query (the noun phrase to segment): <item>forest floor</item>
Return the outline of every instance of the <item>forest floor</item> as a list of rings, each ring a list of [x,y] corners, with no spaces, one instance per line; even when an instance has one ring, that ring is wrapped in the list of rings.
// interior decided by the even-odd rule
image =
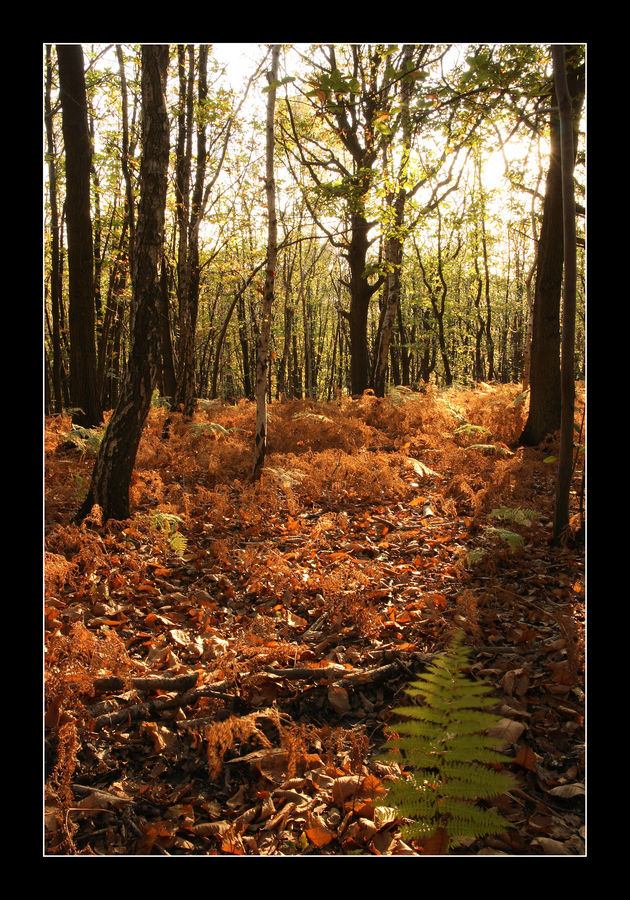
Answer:
[[[585,855],[584,547],[570,540],[557,547],[550,541],[556,470],[554,441],[535,450],[516,446],[528,408],[518,386],[477,385],[475,389],[395,393],[392,397],[275,403],[270,406],[268,455],[261,483],[250,483],[255,416],[253,404],[201,403],[191,422],[159,405],[151,408],[138,453],[131,491],[131,519],[101,524],[97,510],[79,526],[69,523],[87,490],[99,434],[73,431],[69,417],[52,417],[45,422],[45,854],[132,855],[417,855],[423,846],[401,838],[399,819],[374,803],[401,769],[379,757],[409,683],[460,629],[470,650],[470,677],[490,683],[517,787],[496,801],[512,827],[499,836],[467,842],[453,854]],[[579,523],[580,475],[576,472],[573,497],[574,531]],[[583,391],[578,391],[577,425],[582,421]]]

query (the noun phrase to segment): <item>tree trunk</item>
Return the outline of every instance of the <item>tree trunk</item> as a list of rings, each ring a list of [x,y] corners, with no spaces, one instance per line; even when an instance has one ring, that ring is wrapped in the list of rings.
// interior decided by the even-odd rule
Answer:
[[[134,198],[130,165],[130,150],[128,101],[127,84],[124,63],[124,59],[121,45],[116,45],[116,49],[121,83],[122,118],[122,130],[121,167],[125,183],[126,218],[129,230],[129,262],[131,277],[133,278],[133,253],[135,226]]]
[[[267,383],[269,367],[269,342],[275,280],[277,255],[277,223],[274,170],[274,118],[280,46],[273,44],[271,68],[267,75],[269,82],[267,104],[266,127],[266,190],[268,215],[267,266],[263,297],[262,310],[257,338],[256,379],[256,428],[253,473],[253,478],[260,477],[265,458],[267,443]]]
[[[178,371],[175,405],[189,417],[192,413],[192,400],[194,392],[194,331],[190,301],[191,275],[190,238],[190,185],[192,158],[192,139],[194,124],[193,102],[194,98],[194,45],[178,45],[179,103],[179,114],[176,159],[176,202],[178,233],[177,287],[179,315]],[[188,72],[186,72],[186,50],[188,54]]]
[[[554,540],[559,541],[569,523],[569,509],[570,489],[573,465],[574,427],[574,365],[576,298],[576,246],[575,201],[573,179],[575,154],[571,112],[571,99],[568,88],[564,46],[555,44],[552,49],[555,86],[559,105],[562,185],[564,257],[564,285],[562,319],[561,388],[562,406],[558,470],[553,529]]]
[[[404,215],[405,191],[401,188],[394,204],[395,212],[395,227],[398,233],[388,240],[386,249],[387,263],[391,268],[387,274],[384,287],[384,311],[380,325],[377,341],[373,382],[374,391],[377,397],[385,397],[385,380],[393,330],[400,302],[400,271],[402,263],[403,249],[403,243],[399,235],[402,227]]]
[[[91,143],[89,134],[82,48],[78,45],[57,45],[64,142],[66,157],[66,212],[68,243],[70,362],[71,401],[74,408],[72,419],[75,423],[87,427],[93,427],[102,423],[102,412],[97,391],[95,329],[92,227],[90,212],[90,189]]]
[[[560,428],[561,421],[560,342],[560,303],[562,286],[563,250],[563,222],[560,129],[556,95],[554,89],[550,121],[551,147],[543,210],[543,217],[538,247],[530,358],[530,405],[528,419],[520,437],[520,444],[533,447]],[[575,47],[567,57],[572,63],[567,75],[572,103],[572,122],[574,134],[577,134],[584,96],[584,67],[580,62],[581,48]],[[577,146],[576,139],[573,145],[574,156]]]
[[[403,241],[402,234],[406,197],[406,191],[403,185],[406,179],[411,141],[411,129],[409,115],[409,104],[412,93],[412,81],[403,79],[401,83],[402,137],[402,161],[399,176],[399,187],[394,203],[394,228],[392,236],[387,240],[386,251],[387,262],[390,267],[385,284],[385,309],[378,337],[373,382],[376,396],[383,397],[385,392],[385,379],[391,339],[395,321],[400,302],[401,269],[403,254]],[[413,46],[405,45],[403,55],[403,65],[405,69],[411,68]]]
[[[369,243],[368,236],[369,224],[361,213],[356,212],[351,215],[352,225],[352,234],[347,256],[350,270],[350,298],[349,321],[350,351],[350,371],[351,391],[353,395],[361,395],[369,387],[369,351],[367,325],[370,300],[377,286],[371,287],[365,273]]]
[[[162,263],[162,268],[160,284],[160,290],[158,298],[159,322],[163,390],[165,394],[173,404],[177,388],[170,323],[169,276],[166,259]]]
[[[143,427],[150,405],[159,353],[159,333],[157,299],[160,289],[160,265],[162,260],[169,149],[169,125],[166,101],[166,83],[169,55],[169,45],[142,45],[142,94],[143,116],[142,157],[140,172],[140,198],[136,230],[134,295],[135,311],[133,339],[126,376],[118,403],[111,417],[98,453],[88,494],[74,520],[80,523],[96,503],[101,507],[103,520],[129,518],[129,490],[132,472]]]
[[[46,50],[45,124],[46,128],[50,207],[51,213],[51,264],[50,289],[52,320],[52,362],[50,366],[55,413],[60,414],[63,409],[61,378],[62,365],[60,327],[61,285],[61,266],[59,232],[60,227],[57,197],[57,177],[54,140],[53,117],[50,97],[52,76],[51,45],[47,45]]]

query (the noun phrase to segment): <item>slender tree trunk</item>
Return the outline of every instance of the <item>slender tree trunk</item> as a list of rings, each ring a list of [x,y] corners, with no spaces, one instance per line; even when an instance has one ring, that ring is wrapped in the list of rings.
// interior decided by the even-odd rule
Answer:
[[[174,361],[170,322],[169,283],[169,274],[165,258],[162,265],[158,302],[160,329],[160,338],[162,373],[162,378],[164,394],[173,402],[176,394],[177,386]]]
[[[176,397],[176,405],[180,406],[185,416],[191,417],[194,411],[195,395],[195,342],[197,326],[199,291],[199,228],[203,210],[207,152],[206,141],[206,114],[208,45],[201,45],[198,54],[198,88],[197,143],[195,184],[190,202],[188,198],[192,148],[191,141],[194,120],[193,111],[194,49],[189,47],[189,57],[186,151],[184,161],[183,206],[180,218],[180,228],[187,233],[180,246],[179,285],[180,321],[179,373]]]
[[[134,198],[130,165],[130,150],[128,100],[126,76],[122,49],[121,45],[116,45],[116,50],[119,67],[119,73],[121,81],[122,121],[122,133],[121,166],[125,183],[126,218],[129,230],[129,261],[130,269],[133,279],[133,252],[135,228]]]
[[[178,45],[179,107],[178,133],[176,151],[176,204],[178,231],[177,286],[179,318],[178,365],[175,405],[190,417],[192,413],[191,404],[193,392],[191,381],[194,377],[194,338],[190,302],[191,275],[190,238],[190,185],[192,161],[192,140],[194,124],[193,102],[194,98],[194,46]],[[188,71],[186,71],[186,55],[188,55]]]
[[[214,352],[214,358],[210,393],[213,400],[217,397],[218,389],[218,376],[223,347],[231,318],[237,304],[242,304],[242,298],[245,291],[251,283],[255,275],[263,265],[261,264],[256,267],[244,281],[239,289],[235,290],[232,302],[225,316],[224,321],[217,337]],[[249,349],[247,341],[243,346],[245,371],[247,371]],[[244,323],[244,306],[243,308],[243,325]],[[246,390],[246,396],[248,396],[247,389]]]
[[[74,423],[93,428],[102,422],[102,411],[97,390],[95,328],[92,223],[90,213],[90,172],[92,151],[89,132],[82,46],[57,44],[64,141],[66,156],[66,216],[68,240],[70,359],[70,381]]]
[[[47,44],[46,54],[45,124],[46,128],[50,207],[51,213],[51,264],[50,289],[52,320],[52,361],[50,366],[55,413],[60,414],[63,408],[61,377],[62,362],[60,329],[61,281],[61,269],[59,231],[60,227],[57,197],[57,182],[56,159],[54,140],[53,117],[51,105],[52,46]]]
[[[132,472],[155,381],[159,350],[159,332],[157,300],[160,289],[160,265],[162,261],[169,148],[169,125],[166,101],[166,84],[169,55],[169,45],[142,45],[142,93],[143,115],[142,157],[140,173],[140,198],[136,231],[134,295],[135,313],[133,339],[126,376],[117,406],[112,414],[97,456],[88,495],[75,517],[75,521],[81,522],[96,503],[101,507],[103,520],[129,518],[129,490]]]
[[[269,368],[269,343],[277,258],[277,223],[274,166],[274,118],[280,46],[273,44],[271,68],[267,75],[269,83],[267,103],[266,128],[266,188],[268,216],[267,266],[263,297],[262,310],[257,338],[256,379],[256,428],[253,473],[253,478],[260,477],[265,458],[267,443],[267,383]]]
[[[97,387],[103,408],[112,408],[105,405],[107,394],[105,388],[105,369],[112,366],[112,356],[111,349],[114,342],[111,338],[120,303],[118,297],[124,289],[127,277],[128,261],[128,254],[126,249],[128,222],[125,220],[119,239],[118,247],[114,256],[110,273],[103,321],[99,340],[97,370]]]
[[[412,81],[401,81],[402,137],[402,152],[403,156],[399,178],[399,186],[394,203],[394,232],[388,240],[386,250],[387,262],[390,267],[385,284],[385,308],[378,339],[377,349],[375,354],[374,389],[376,396],[384,397],[385,390],[385,378],[392,334],[400,301],[401,268],[403,253],[403,241],[402,234],[406,197],[406,190],[403,185],[406,178],[411,141],[411,129],[409,115],[409,104],[412,93]],[[413,46],[405,45],[403,57],[403,68],[410,68],[412,63]]]
[[[387,275],[384,287],[385,303],[384,313],[380,324],[375,355],[375,368],[373,381],[375,396],[383,397],[385,393],[385,381],[392,335],[400,300],[400,271],[402,263],[403,249],[403,242],[399,236],[404,216],[405,192],[401,187],[395,202],[395,222],[396,234],[388,242],[386,253],[388,265],[392,267]]]
[[[576,244],[575,203],[573,175],[575,157],[571,110],[571,99],[568,88],[564,46],[555,44],[552,48],[554,74],[560,117],[564,255],[564,277],[561,358],[561,384],[562,406],[558,470],[553,529],[554,540],[559,541],[569,522],[569,503],[573,461],[574,431],[574,366],[576,299]]]

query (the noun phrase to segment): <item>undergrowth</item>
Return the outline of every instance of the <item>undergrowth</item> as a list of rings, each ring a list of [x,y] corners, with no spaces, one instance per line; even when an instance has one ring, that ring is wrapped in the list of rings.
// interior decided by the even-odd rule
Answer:
[[[192,422],[156,402],[150,409],[138,451],[130,493],[132,516],[124,522],[69,524],[92,471],[99,435],[73,435],[69,415],[46,419],[45,592],[46,650],[46,721],[55,750],[46,783],[57,802],[58,845],[65,853],[72,843],[72,828],[66,824],[72,781],[95,678],[107,673],[129,678],[138,668],[130,649],[117,638],[115,627],[94,633],[83,625],[85,609],[108,618],[111,600],[120,589],[139,598],[157,596],[159,579],[173,566],[186,567],[216,588],[216,596],[190,607],[191,621],[206,630],[239,590],[241,598],[251,598],[256,614],[238,619],[235,642],[228,648],[217,634],[200,664],[212,664],[223,679],[236,681],[244,666],[254,673],[295,659],[296,646],[289,640],[274,640],[274,624],[291,607],[296,619],[318,615],[340,634],[377,635],[383,620],[377,608],[382,582],[380,540],[397,540],[394,520],[389,534],[374,529],[380,511],[419,510],[427,499],[438,517],[463,523],[478,555],[471,563],[481,567],[500,564],[500,552],[515,553],[551,519],[555,466],[543,461],[554,449],[553,443],[543,452],[516,446],[527,412],[518,385],[484,386],[472,391],[400,391],[385,400],[369,395],[326,403],[299,401],[271,404],[267,461],[260,482],[250,482],[255,415],[253,402],[199,404]],[[219,771],[230,746],[246,740],[266,746],[259,716],[220,721],[205,737],[209,771]],[[296,723],[275,722],[289,759],[297,758],[308,743]],[[457,602],[474,630],[476,598],[464,589]],[[574,640],[569,653],[571,665],[578,670],[583,652]],[[76,622],[69,614],[62,630],[57,625],[57,612],[77,610]],[[260,552],[264,537],[271,532],[275,543]],[[300,537],[300,558],[292,554],[294,536]],[[570,625],[560,622],[570,639]]]

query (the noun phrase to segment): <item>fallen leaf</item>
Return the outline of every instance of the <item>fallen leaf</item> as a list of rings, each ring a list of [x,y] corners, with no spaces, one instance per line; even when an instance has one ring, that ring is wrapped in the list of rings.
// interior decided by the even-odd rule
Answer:
[[[343,714],[349,711],[351,707],[347,690],[345,688],[333,686],[328,691],[328,701],[339,714]]]
[[[500,751],[506,749],[517,741],[526,728],[525,724],[509,719],[503,718],[497,726],[488,730],[487,735],[499,738],[500,742],[496,745],[495,749]]]
[[[581,796],[585,795],[585,787],[583,783],[574,783],[570,784],[560,785],[553,788],[548,792],[552,795],[564,799],[570,799],[576,796]]]
[[[535,771],[538,761],[535,752],[529,747],[521,747],[519,751],[514,759],[514,763],[522,767],[531,771]]]
[[[305,833],[311,843],[318,847],[322,847],[326,845],[336,838],[335,833],[324,827],[318,826],[314,826],[307,829]]]
[[[443,855],[447,853],[449,839],[447,830],[443,828],[439,827],[435,832],[423,845],[420,852],[424,855]]]

